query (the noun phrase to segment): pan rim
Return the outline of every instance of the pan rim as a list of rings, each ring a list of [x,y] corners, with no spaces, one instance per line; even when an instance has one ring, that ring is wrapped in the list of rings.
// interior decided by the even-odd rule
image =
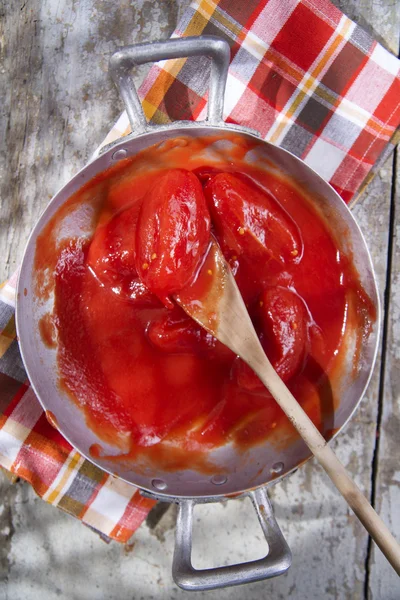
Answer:
[[[377,315],[375,324],[376,334],[376,340],[368,376],[359,397],[344,422],[329,440],[329,444],[342,432],[354,415],[369,385],[374,369],[379,348],[381,315],[381,305],[376,278],[370,252],[360,227],[349,208],[333,187],[312,168],[291,152],[264,140],[254,133],[243,127],[220,124],[215,126],[203,123],[179,121],[171,125],[158,127],[153,125],[145,132],[137,136],[133,134],[119,139],[108,147],[96,157],[91,160],[57,191],[42,212],[31,232],[26,243],[19,271],[16,292],[16,328],[21,356],[30,384],[40,404],[44,411],[48,410],[37,389],[36,376],[31,376],[33,370],[29,356],[29,342],[25,339],[21,308],[22,304],[24,285],[24,268],[28,251],[35,243],[37,233],[41,230],[57,200],[68,188],[80,182],[78,189],[93,178],[97,174],[105,171],[108,167],[98,170],[88,178],[87,174],[99,161],[109,160],[111,166],[119,161],[112,161],[112,156],[129,143],[149,138],[148,148],[161,140],[150,141],[161,131],[168,131],[172,138],[181,135],[205,135],[232,133],[239,134],[253,139],[285,154],[300,164],[302,168],[309,172],[320,181],[323,187],[327,187],[334,195],[351,221],[363,243],[372,279]],[[240,495],[258,487],[273,485],[291,474],[306,463],[313,455],[308,456],[297,465],[280,476],[251,488],[238,489],[234,492],[215,494],[188,495],[175,493],[167,494],[157,493],[154,489],[133,483],[120,474],[116,474],[77,447],[63,431],[59,430],[61,434],[80,455],[103,471],[123,481],[144,491],[152,496],[162,497],[170,501],[175,498],[187,499],[191,498],[202,499],[217,498],[222,499],[234,494]],[[64,201],[71,196],[71,192]],[[157,473],[152,474],[156,477]]]

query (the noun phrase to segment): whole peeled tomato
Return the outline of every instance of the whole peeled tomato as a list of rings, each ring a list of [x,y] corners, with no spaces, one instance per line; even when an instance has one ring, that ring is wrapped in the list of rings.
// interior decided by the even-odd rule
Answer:
[[[206,197],[218,239],[224,251],[232,252],[236,255],[243,255],[248,259],[266,259],[273,258],[283,264],[297,262],[301,259],[303,248],[300,232],[292,219],[270,192],[261,188],[247,176],[240,173],[219,173],[209,179],[204,188]]]
[[[131,279],[137,276],[135,264],[134,247],[136,226],[140,207],[140,203],[136,203],[135,205],[119,212],[115,215],[106,223],[97,227],[89,248],[87,263],[99,280],[104,284],[109,283],[115,285],[125,278]]]
[[[101,284],[121,299],[128,300],[138,306],[159,306],[159,301],[143,284],[139,279],[136,268],[135,259],[135,242],[136,228],[141,204],[139,201],[115,214],[108,222],[97,227],[95,233],[88,250],[87,265],[94,276]]]
[[[191,318],[179,307],[175,306],[172,310],[166,311],[159,317],[153,320],[149,325],[146,332],[149,340],[157,349],[166,353],[179,354],[195,354],[215,360],[231,362],[235,355],[225,346],[199,325]]]
[[[144,198],[139,216],[136,238],[136,267],[140,278],[147,288],[157,296],[168,307],[173,307],[171,296],[182,289],[193,280],[200,266],[209,243],[210,235],[210,217],[201,185],[197,177],[192,173],[183,169],[176,169],[168,171],[157,179]]]
[[[307,309],[303,300],[295,291],[284,287],[277,286],[266,288],[260,296],[260,310],[263,344],[271,361],[281,378],[288,382],[302,368],[308,348],[308,339],[309,317]]]
[[[260,339],[264,349],[272,365],[282,379],[287,382],[302,370],[309,346],[308,331],[310,325],[308,313],[303,300],[291,289],[279,286],[267,287],[260,296],[258,312],[258,327]],[[265,388],[260,380],[250,367],[240,359],[236,359],[233,368],[232,375],[240,387],[251,392],[263,392]]]

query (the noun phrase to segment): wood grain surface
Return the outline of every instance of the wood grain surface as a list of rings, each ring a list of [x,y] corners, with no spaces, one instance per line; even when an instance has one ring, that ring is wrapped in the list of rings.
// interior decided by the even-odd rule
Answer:
[[[5,278],[17,268],[30,230],[52,196],[84,164],[122,110],[122,104],[107,73],[108,56],[120,45],[169,37],[188,0],[57,0],[2,0],[0,10],[0,280]],[[170,575],[173,547],[174,508],[158,508],[134,536],[134,545],[123,550],[116,544],[106,545],[87,528],[37,498],[29,486],[21,482],[13,485],[4,476],[0,481],[0,598],[21,599],[89,598],[176,599],[188,596],[173,585]],[[396,154],[387,161],[354,210],[370,249],[380,289],[384,317],[382,329],[381,348],[373,377],[360,408],[333,446],[342,461],[394,533],[400,540],[400,404],[400,244],[399,240],[400,158]],[[328,599],[400,599],[400,582],[318,465],[313,460],[271,491],[275,513],[293,553],[293,565],[287,574],[275,580],[196,596],[219,599],[263,598]],[[262,548],[261,535],[246,503],[232,500],[225,505],[201,507],[194,551],[197,566],[253,558]],[[399,51],[400,0],[338,0],[334,3],[397,55]],[[133,73],[138,84],[145,75],[146,67]]]

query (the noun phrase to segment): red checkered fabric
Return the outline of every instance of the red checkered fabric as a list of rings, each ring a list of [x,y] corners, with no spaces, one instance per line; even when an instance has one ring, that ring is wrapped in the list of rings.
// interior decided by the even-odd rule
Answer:
[[[400,120],[400,92],[399,61],[326,0],[246,0],[198,1],[193,2],[183,17],[174,36],[213,34],[228,40],[232,50],[225,105],[225,120],[256,129],[265,140],[277,144],[299,156],[333,185],[346,202],[353,200],[393,147]],[[10,281],[0,292],[0,464],[30,482],[40,496],[108,536],[125,542],[143,520],[154,502],[141,497],[136,488],[105,474],[78,454],[47,421],[28,383],[18,351],[13,312],[15,281]],[[210,62],[204,57],[163,62],[152,68],[140,91],[146,116],[154,123],[165,123],[172,119],[201,119],[205,117]],[[108,144],[130,130],[125,112],[103,142]]]
[[[400,61],[386,50],[357,25],[326,0],[263,0],[259,2],[236,0],[202,1],[194,2],[185,14],[174,35],[183,36],[210,34],[225,38],[231,44],[231,62],[228,78],[224,115],[225,121],[247,126],[258,131],[263,139],[283,147],[301,158],[333,186],[347,203],[355,199],[393,148],[399,137],[396,131],[400,123]],[[163,123],[177,119],[201,119],[206,117],[206,102],[209,74],[209,61],[205,56],[183,60],[167,61],[154,66],[140,90],[146,116],[153,123]],[[124,113],[107,141],[129,132],[128,119]]]

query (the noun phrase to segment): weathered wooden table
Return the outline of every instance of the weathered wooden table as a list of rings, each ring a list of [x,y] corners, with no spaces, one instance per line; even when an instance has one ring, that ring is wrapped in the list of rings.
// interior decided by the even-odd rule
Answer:
[[[5,278],[18,266],[29,231],[52,195],[83,165],[123,108],[107,73],[108,58],[117,45],[167,38],[188,2],[184,0],[81,0],[4,0],[0,6],[1,28],[0,100],[1,180],[0,280]],[[0,598],[49,600],[61,596],[71,599],[178,599],[187,595],[172,584],[170,573],[173,547],[174,507],[157,509],[134,537],[134,544],[124,549],[115,543],[108,546],[78,522],[38,499],[29,486],[21,482],[12,486],[4,476],[0,481]],[[371,250],[381,292],[384,315],[381,349],[371,384],[357,414],[334,445],[342,461],[395,534],[400,540],[400,345],[399,219],[400,191],[400,165],[398,152],[387,162],[354,210]],[[203,594],[209,599],[271,598],[320,599],[400,599],[400,582],[377,549],[369,543],[366,533],[313,460],[288,479],[274,488],[271,493],[276,515],[293,552],[293,564],[286,576],[248,586]],[[193,562],[199,567],[255,558],[264,552],[260,530],[245,501],[231,501],[225,505],[200,507]],[[399,50],[400,0],[343,0],[335,3],[397,55]],[[135,73],[137,82],[144,78],[145,68]]]

